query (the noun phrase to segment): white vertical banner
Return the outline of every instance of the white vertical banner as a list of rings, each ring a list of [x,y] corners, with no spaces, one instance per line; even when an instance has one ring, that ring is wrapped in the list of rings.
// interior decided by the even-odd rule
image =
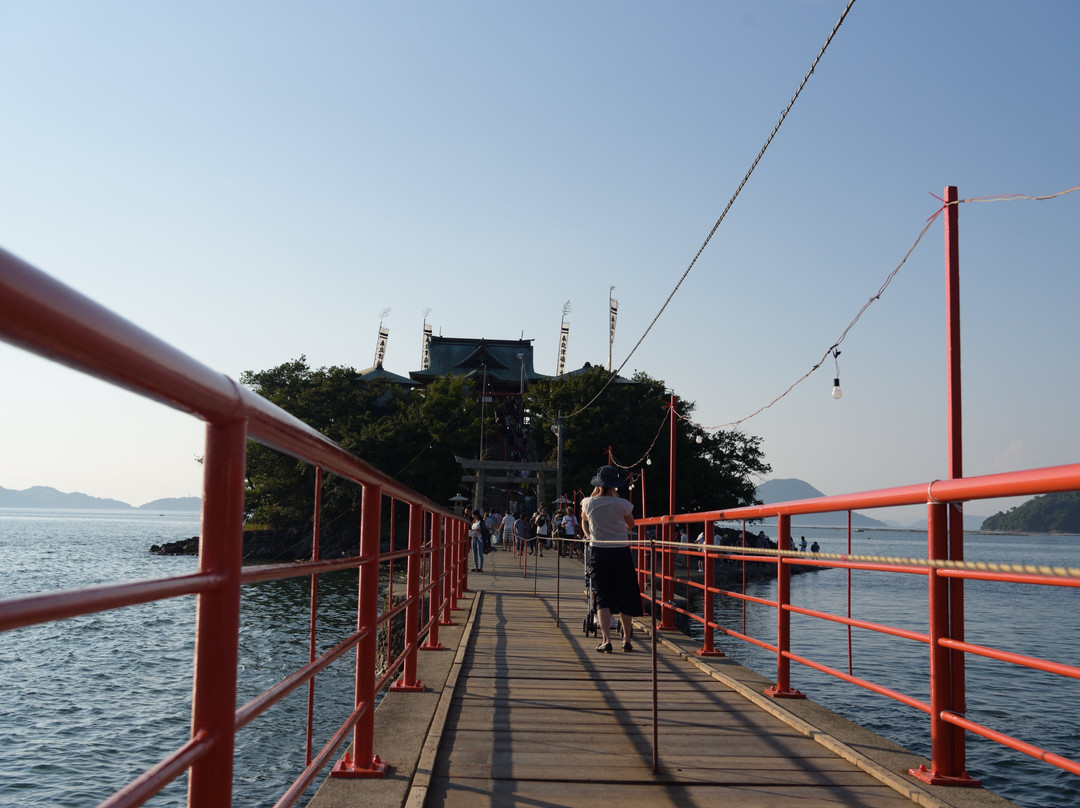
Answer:
[[[432,334],[432,326],[425,324],[423,330],[422,354],[421,369],[427,369],[430,365],[430,345]]]
[[[375,358],[375,366],[380,366],[384,359],[388,337],[388,329],[380,327]]]
[[[608,371],[610,372],[612,368],[612,353],[616,327],[618,305],[618,301],[609,296],[610,305],[609,310],[609,320],[610,324],[609,333],[609,344]],[[613,285],[610,290],[613,291],[615,287]]]
[[[556,373],[556,376],[561,376],[565,371],[566,358],[568,343],[569,324],[563,322],[561,328],[561,332]]]

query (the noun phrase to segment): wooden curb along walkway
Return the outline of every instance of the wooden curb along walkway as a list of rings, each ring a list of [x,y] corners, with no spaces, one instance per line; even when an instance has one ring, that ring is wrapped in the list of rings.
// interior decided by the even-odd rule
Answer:
[[[684,635],[664,632],[659,638],[657,664],[659,688],[658,773],[653,772],[653,714],[651,640],[643,626],[634,638],[634,652],[596,653],[597,638],[584,636],[581,623],[586,611],[581,563],[561,559],[561,577],[556,580],[556,559],[547,553],[526,579],[510,554],[500,551],[486,557],[485,572],[470,574],[469,587],[476,594],[461,605],[472,608],[454,619],[465,624],[446,677],[439,694],[413,773],[407,760],[389,761],[407,791],[408,808],[447,806],[735,806],[859,806],[949,808],[999,808],[1013,804],[984,790],[930,787],[905,774],[907,769],[927,761],[807,700],[776,702],[760,693],[772,682],[724,658],[698,659],[695,644]],[[402,805],[394,800],[374,800],[370,780],[348,805]]]

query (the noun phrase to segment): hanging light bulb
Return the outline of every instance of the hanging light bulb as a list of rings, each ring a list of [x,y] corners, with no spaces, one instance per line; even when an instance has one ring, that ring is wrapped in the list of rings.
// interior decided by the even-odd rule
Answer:
[[[833,353],[834,360],[836,371],[836,375],[834,379],[834,383],[831,394],[834,399],[839,400],[842,396],[842,391],[840,387],[839,374],[838,358],[841,352],[837,349],[834,348]]]
[[[646,465],[652,465],[652,462],[651,457],[647,457],[646,460]]]
[[[703,439],[701,435],[697,435],[695,439],[696,443],[698,444],[702,444],[703,440]]]

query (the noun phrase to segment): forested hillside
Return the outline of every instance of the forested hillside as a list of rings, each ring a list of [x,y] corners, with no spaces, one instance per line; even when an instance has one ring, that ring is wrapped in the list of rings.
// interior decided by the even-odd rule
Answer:
[[[999,512],[988,518],[982,524],[982,530],[1010,531],[1038,533],[1071,533],[1080,534],[1080,492],[1074,491],[1062,493],[1052,493],[1037,497],[1005,512]]]

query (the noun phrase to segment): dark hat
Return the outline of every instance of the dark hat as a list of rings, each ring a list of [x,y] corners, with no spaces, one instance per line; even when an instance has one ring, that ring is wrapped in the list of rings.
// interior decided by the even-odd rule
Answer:
[[[591,480],[591,485],[604,488],[612,488],[622,486],[626,481],[621,477],[619,469],[609,465],[598,468],[596,475]]]

